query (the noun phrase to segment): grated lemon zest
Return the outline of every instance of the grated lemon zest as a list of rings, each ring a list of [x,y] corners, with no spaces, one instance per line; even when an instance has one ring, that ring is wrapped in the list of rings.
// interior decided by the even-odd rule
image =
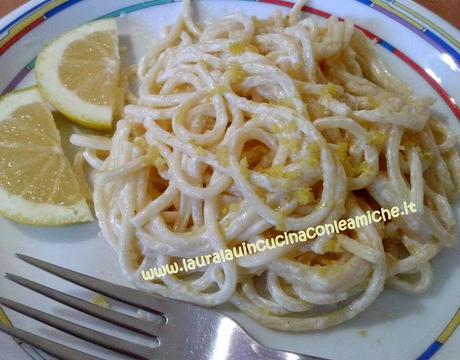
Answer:
[[[279,165],[275,165],[270,168],[266,169],[263,169],[262,172],[264,172],[271,176],[272,177],[276,178],[280,178],[283,177],[284,173],[284,169],[283,166]]]
[[[300,170],[297,170],[293,171],[287,172],[283,174],[283,177],[288,180],[294,180],[300,177],[301,173],[301,171]]]
[[[229,71],[230,79],[230,80],[232,84],[238,84],[242,82],[247,75],[247,74],[243,69],[240,64],[241,63],[233,63],[230,67]]]
[[[284,138],[279,140],[280,144],[284,146],[289,150],[293,152],[294,152],[298,151],[299,145],[298,147],[298,143],[292,140],[286,139],[288,138]]]
[[[206,155],[206,151],[197,143],[195,139],[192,139],[190,142],[190,143],[192,147],[196,152],[198,156],[204,156]]]
[[[325,247],[325,251],[335,253],[340,251],[341,249],[341,244],[337,240],[333,239],[329,241]]]
[[[337,95],[337,89],[335,85],[333,83],[329,82],[328,82],[327,86],[327,90],[329,94],[333,97],[336,97]]]
[[[241,55],[245,52],[248,52],[259,53],[259,51],[257,47],[251,44],[249,44],[242,42],[233,42],[229,44],[229,49],[228,47],[230,54],[231,54],[236,56]]]
[[[379,105],[378,101],[376,100],[375,96],[372,96],[372,95],[368,97],[368,106],[373,109],[377,108]]]
[[[294,109],[295,107],[292,100],[288,98],[282,98],[278,101],[277,105],[286,107]]]
[[[142,138],[136,137],[133,142],[133,145],[136,147],[141,148],[145,148],[147,144],[146,143],[144,139]]]
[[[152,145],[147,148],[147,154],[150,159],[153,160],[160,156],[160,155],[159,151],[157,147]]]
[[[187,111],[188,109],[181,107],[178,111],[175,117],[176,122],[178,125],[182,125],[184,122],[186,118]]]
[[[304,188],[300,188],[296,193],[297,199],[298,199],[300,204],[303,205],[307,205],[313,203],[315,199],[313,194],[311,188],[302,187]]]
[[[155,159],[153,163],[155,167],[159,170],[161,170],[165,168],[166,162],[163,158],[159,157],[160,158]]]
[[[349,144],[345,143],[341,143],[335,148],[335,152],[338,159],[342,164],[346,172],[347,176],[354,177],[358,176],[368,170],[368,166],[365,162],[361,162],[357,167],[352,164],[348,155]]]
[[[246,157],[244,157],[240,162],[240,170],[243,176],[246,178],[249,176],[249,171],[248,167],[249,167],[248,161]]]
[[[319,167],[320,163],[320,158],[321,150],[318,144],[316,143],[312,143],[307,146],[308,155],[307,162],[310,166],[315,168]]]
[[[373,132],[369,137],[369,139],[368,144],[374,146],[378,149],[381,150],[385,143],[386,143],[387,137],[386,133],[384,131],[380,130],[381,131]]]
[[[285,227],[285,222],[286,216],[282,213],[278,213],[277,218],[277,222],[275,228],[276,230],[281,231],[285,230],[286,226]]]
[[[356,176],[363,174],[368,171],[369,167],[369,165],[364,161],[362,161],[359,165],[356,171]]]
[[[434,156],[432,152],[428,151],[423,151],[425,152],[421,152],[421,156],[423,161],[430,162],[433,158]]]
[[[229,52],[233,55],[240,55],[244,53],[246,48],[246,44],[242,42],[233,42],[229,44]]]
[[[332,100],[337,95],[337,91],[336,86],[329,82],[328,84],[320,89],[319,94],[320,98],[323,98],[328,100]]]
[[[275,134],[279,134],[287,132],[293,132],[297,130],[297,125],[295,121],[291,121],[285,125],[274,125],[270,127],[270,130]]]
[[[228,154],[228,148],[224,146],[222,147],[220,147],[217,151],[217,157],[218,161],[221,165],[226,167],[229,165]]]
[[[166,164],[166,161],[162,158],[158,149],[156,146],[149,146],[147,150],[147,153],[149,161],[159,170],[165,169],[164,168]]]
[[[211,97],[215,95],[221,95],[225,94],[228,90],[225,85],[221,85],[215,88],[210,92],[209,96],[211,96]]]
[[[334,265],[335,261],[334,260],[326,259],[322,259],[321,261],[323,266],[322,266],[317,270],[317,274],[322,277],[329,275],[332,275],[337,274],[341,271],[339,267]]]
[[[96,294],[92,299],[91,302],[96,305],[106,308],[109,308],[109,305],[105,298],[101,295],[100,294]]]

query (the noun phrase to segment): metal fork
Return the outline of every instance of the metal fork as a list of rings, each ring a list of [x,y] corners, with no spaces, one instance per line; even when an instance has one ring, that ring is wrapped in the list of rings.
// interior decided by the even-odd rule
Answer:
[[[7,273],[6,278],[18,284],[35,291],[68,306],[111,323],[154,338],[158,341],[159,347],[149,347],[96,331],[5,298],[0,297],[0,303],[13,310],[87,341],[135,359],[208,360],[214,359],[219,360],[326,360],[321,358],[267,348],[254,340],[233,320],[213,310],[184,302],[156,296],[137,290],[105,281],[86,275],[25,255],[17,254],[18,258],[30,264],[64,279],[81,286],[122,302],[160,315],[161,323],[141,319],[94,304],[18,276]],[[0,323],[1,330],[38,348],[49,354],[65,360],[82,359],[97,360],[101,359],[17,328]]]

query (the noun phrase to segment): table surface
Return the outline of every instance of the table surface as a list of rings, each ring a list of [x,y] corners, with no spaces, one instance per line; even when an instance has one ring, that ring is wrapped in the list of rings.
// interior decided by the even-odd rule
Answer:
[[[459,0],[417,0],[417,2],[423,5],[432,11],[448,21],[456,27],[460,29],[460,5]],[[22,4],[27,2],[27,0],[0,0],[0,17],[1,17]]]

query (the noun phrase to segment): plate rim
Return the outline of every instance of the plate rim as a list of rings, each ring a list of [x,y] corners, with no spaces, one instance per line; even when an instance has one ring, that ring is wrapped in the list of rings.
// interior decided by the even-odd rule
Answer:
[[[8,30],[7,26],[19,24],[29,18],[24,16],[28,13],[32,15],[49,5],[54,5],[50,10],[57,8],[62,6],[62,10],[84,0],[32,0],[17,8],[0,19],[0,44],[4,40],[6,36],[1,36]],[[417,360],[428,360],[433,356],[454,332],[460,321],[460,306],[446,326],[443,331]],[[412,0],[398,0],[402,3],[407,3],[409,7],[414,8],[435,24],[442,25],[443,29],[446,33],[451,34],[460,39],[460,31],[441,17],[425,7]],[[251,2],[267,3],[275,5],[284,6],[288,3],[292,4],[292,1],[274,0],[248,0]],[[138,0],[138,3],[152,3],[152,6],[159,5],[165,3],[173,3],[178,1],[173,0],[157,1],[154,5],[152,1],[142,1]],[[380,0],[350,0],[361,3],[384,3]],[[452,44],[459,58],[460,58],[460,45]],[[0,319],[3,315],[8,319],[0,307]],[[35,358],[29,352],[23,349],[30,357]],[[457,119],[460,120],[457,112],[453,111],[454,115],[457,115]],[[34,352],[42,359],[43,359],[38,352]],[[422,74],[411,66],[415,70],[424,78]],[[17,342],[18,346],[22,347],[20,342]],[[249,1],[247,0],[236,0],[239,1]],[[24,20],[19,21],[23,16]],[[382,14],[384,17],[389,15]],[[33,27],[29,30],[33,31]],[[433,87],[429,81],[427,82]]]

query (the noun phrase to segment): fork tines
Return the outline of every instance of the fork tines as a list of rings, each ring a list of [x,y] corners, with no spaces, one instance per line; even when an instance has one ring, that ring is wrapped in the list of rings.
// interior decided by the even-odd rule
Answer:
[[[169,304],[161,299],[133,289],[115,284],[57,266],[29,256],[17,254],[18,258],[30,264],[76,284],[125,303],[163,315],[163,322],[159,324],[124,314],[92,303],[50,288],[19,276],[7,273],[6,278],[20,285],[37,292],[63,304],[111,323],[148,336],[155,338],[165,321],[165,314]],[[35,309],[8,299],[0,297],[0,303],[13,310],[68,333],[101,346],[137,359],[151,359],[154,353],[154,348],[138,344],[91,329]],[[94,360],[98,358],[44,338],[11,326],[0,324],[0,330],[29,343],[52,355],[65,359],[85,359]]]

